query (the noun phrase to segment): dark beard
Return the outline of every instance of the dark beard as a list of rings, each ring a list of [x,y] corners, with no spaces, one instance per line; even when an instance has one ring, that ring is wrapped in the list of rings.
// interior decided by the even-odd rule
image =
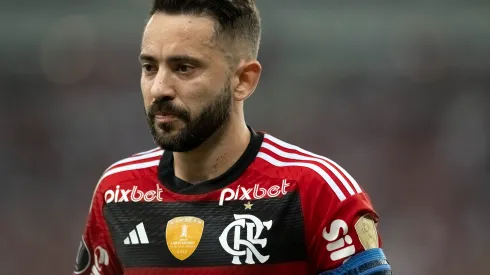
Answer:
[[[198,147],[216,132],[221,129],[229,117],[231,110],[232,99],[231,88],[228,84],[221,92],[217,98],[202,110],[198,117],[191,119],[190,113],[186,110],[173,105],[171,101],[165,100],[157,100],[152,104],[147,112],[147,120],[155,142],[162,149],[175,152],[185,152],[190,151]],[[175,126],[172,122],[168,123],[160,123],[155,125],[155,112],[161,112],[171,114],[181,120],[186,125],[176,134],[169,134]],[[156,127],[163,131],[163,133],[157,131]]]

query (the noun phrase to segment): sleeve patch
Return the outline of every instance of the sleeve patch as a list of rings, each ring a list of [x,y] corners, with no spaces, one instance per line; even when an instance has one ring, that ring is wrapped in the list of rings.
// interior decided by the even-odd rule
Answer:
[[[361,243],[365,250],[367,250],[375,248],[379,248],[379,244],[378,235],[375,222],[370,216],[371,215],[367,214],[363,216],[356,222],[355,227],[358,237]]]
[[[74,267],[74,273],[76,274],[80,274],[86,271],[88,268],[90,264],[90,253],[87,246],[83,236],[82,237],[79,247]]]

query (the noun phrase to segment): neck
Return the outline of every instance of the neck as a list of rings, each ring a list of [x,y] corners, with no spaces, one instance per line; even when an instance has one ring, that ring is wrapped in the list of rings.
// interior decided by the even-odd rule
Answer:
[[[214,134],[199,147],[189,152],[173,152],[175,176],[187,182],[194,184],[215,178],[223,174],[237,162],[240,157],[245,151],[250,141],[250,132],[243,119],[240,123],[233,123],[230,118],[230,123],[225,123],[221,129]]]

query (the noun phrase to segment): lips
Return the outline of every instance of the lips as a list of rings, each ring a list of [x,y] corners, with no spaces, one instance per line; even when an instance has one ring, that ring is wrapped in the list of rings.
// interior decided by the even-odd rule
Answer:
[[[155,112],[154,111],[153,115],[155,118],[158,117],[179,117],[179,115],[175,113],[170,112],[166,112],[159,111]]]
[[[153,118],[154,122],[159,123],[170,123],[177,120],[182,120],[181,116],[173,112],[166,112],[158,111],[154,113],[153,114]]]
[[[182,109],[182,110],[175,106],[174,106],[168,102],[154,102],[151,106],[148,113],[148,117],[152,120],[156,120],[160,122],[163,120],[170,120],[179,119],[185,121],[187,121],[187,116],[185,110]]]
[[[175,114],[168,112],[157,112],[153,113],[153,116],[156,117],[161,116],[159,117],[164,116],[176,116]]]

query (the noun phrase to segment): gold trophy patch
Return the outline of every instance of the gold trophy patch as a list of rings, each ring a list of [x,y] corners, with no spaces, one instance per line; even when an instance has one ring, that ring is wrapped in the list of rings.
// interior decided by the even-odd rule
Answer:
[[[189,216],[183,216],[174,218],[167,223],[166,232],[166,239],[167,245],[170,251],[174,257],[182,261],[190,257],[195,251],[200,242],[203,233],[204,225],[204,221],[200,218]]]

